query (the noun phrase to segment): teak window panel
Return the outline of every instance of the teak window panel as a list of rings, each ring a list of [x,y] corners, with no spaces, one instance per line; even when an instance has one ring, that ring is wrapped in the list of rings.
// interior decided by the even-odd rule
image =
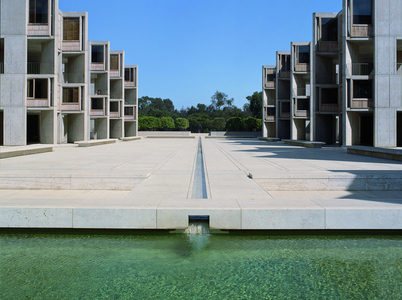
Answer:
[[[63,19],[63,40],[70,41],[78,41],[80,40],[79,36],[80,28],[80,21],[78,17],[70,18],[71,17],[67,17]]]
[[[119,70],[119,55],[117,54],[111,54],[110,57],[110,70]]]
[[[63,103],[79,103],[79,88],[77,87],[75,88],[63,88]]]
[[[27,98],[30,99],[47,99],[48,97],[48,79],[28,79],[27,82]]]
[[[48,0],[29,0],[29,23],[32,24],[48,24],[48,13],[49,15],[48,8]]]
[[[132,68],[125,68],[125,81],[128,82],[134,82],[134,69]]]

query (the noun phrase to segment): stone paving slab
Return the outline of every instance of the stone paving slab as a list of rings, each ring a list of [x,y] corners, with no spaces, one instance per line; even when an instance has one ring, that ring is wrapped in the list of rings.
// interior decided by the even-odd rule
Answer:
[[[0,227],[82,228],[179,229],[188,227],[188,215],[210,215],[210,228],[223,229],[402,229],[402,163],[383,159],[347,154],[345,149],[324,147],[319,149],[286,145],[281,142],[237,139],[202,139],[208,199],[190,199],[199,139],[144,139],[135,143],[120,142],[99,147],[80,148],[69,145],[56,145],[53,152],[4,159],[0,160]],[[77,180],[76,184],[62,184],[63,180]],[[346,181],[341,184],[337,180]]]

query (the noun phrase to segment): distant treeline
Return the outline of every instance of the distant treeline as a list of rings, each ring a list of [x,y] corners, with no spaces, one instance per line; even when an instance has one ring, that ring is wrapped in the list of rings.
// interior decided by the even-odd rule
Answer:
[[[235,106],[233,98],[229,98],[227,94],[217,91],[211,98],[211,104],[209,105],[198,103],[196,107],[193,106],[185,108],[184,107],[179,110],[175,109],[173,102],[169,99],[153,98],[146,96],[139,98],[139,130],[188,130],[192,132],[200,132],[221,131],[225,130],[230,131],[262,131],[262,122],[261,118],[262,112],[262,92],[254,92],[252,95],[245,98],[249,101],[241,109]]]

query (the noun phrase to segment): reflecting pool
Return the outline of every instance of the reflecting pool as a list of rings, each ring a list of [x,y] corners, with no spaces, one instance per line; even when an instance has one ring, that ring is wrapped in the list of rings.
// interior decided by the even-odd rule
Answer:
[[[362,235],[342,234],[324,235],[320,234],[270,233],[251,234],[247,233],[205,234],[116,232],[112,233],[96,232],[52,232],[42,233],[2,231],[0,235],[0,299],[292,299],[402,299],[402,236],[382,234]]]

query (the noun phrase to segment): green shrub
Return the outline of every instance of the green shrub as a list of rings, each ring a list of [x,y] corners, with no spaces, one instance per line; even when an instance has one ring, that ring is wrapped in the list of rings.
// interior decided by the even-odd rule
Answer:
[[[175,121],[176,125],[176,129],[180,131],[184,131],[188,129],[189,127],[189,121],[185,118],[177,118]]]
[[[220,117],[218,117],[213,120],[213,126],[214,130],[218,131],[222,131],[224,130],[226,126],[226,122],[225,122],[224,118]]]
[[[257,129],[259,124],[258,123],[258,119],[257,119],[253,117],[249,117],[245,119],[244,120],[245,130],[248,131],[252,132],[254,131],[258,131]]]
[[[173,118],[169,117],[162,117],[160,120],[160,127],[161,129],[166,131],[173,130],[175,128],[175,124]]]
[[[244,123],[242,119],[243,118],[237,117],[231,117],[233,118],[229,118],[226,123],[226,127],[227,131],[244,131]]]
[[[139,130],[144,131],[154,131],[160,128],[161,127],[160,120],[159,118],[151,117],[139,117],[139,121],[138,119],[139,125],[138,123]]]

